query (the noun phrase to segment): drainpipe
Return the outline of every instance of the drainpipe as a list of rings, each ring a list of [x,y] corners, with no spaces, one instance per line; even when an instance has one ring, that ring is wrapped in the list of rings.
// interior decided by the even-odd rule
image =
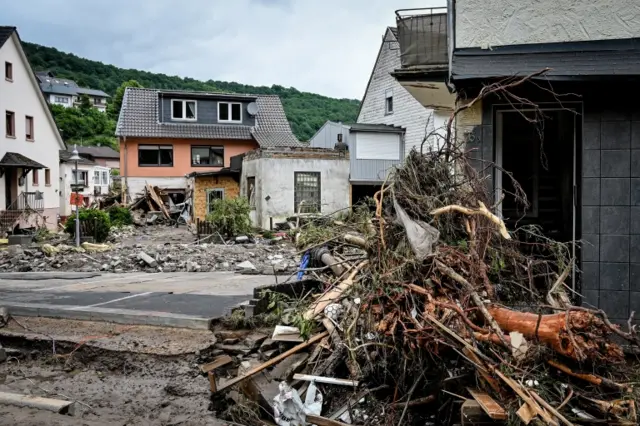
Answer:
[[[124,153],[124,185],[121,184],[121,203],[126,206],[126,192],[128,189],[128,153],[126,141],[126,135],[122,138]]]

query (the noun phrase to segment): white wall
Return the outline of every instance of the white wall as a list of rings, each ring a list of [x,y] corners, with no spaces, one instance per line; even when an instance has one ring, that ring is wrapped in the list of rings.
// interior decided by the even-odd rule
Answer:
[[[100,193],[103,195],[108,194],[111,181],[110,169],[106,167],[78,164],[78,172],[85,171],[88,175],[88,185],[80,192],[84,197],[89,199],[91,204],[96,198],[95,193],[96,185],[101,188]],[[70,206],[70,196],[72,192],[71,184],[75,183],[73,171],[76,169],[74,163],[60,163],[61,194],[60,199],[60,206],[59,211],[61,216],[68,216],[75,210],[75,206]],[[94,183],[93,177],[95,171],[107,173],[107,181],[105,186],[102,180],[102,174],[99,184]]]
[[[0,121],[3,127],[0,132],[0,157],[4,156],[7,151],[19,153],[48,167],[50,171],[51,185],[45,185],[44,170],[40,170],[40,183],[37,190],[42,191],[44,196],[45,214],[49,221],[55,221],[56,217],[50,217],[52,212],[57,213],[60,202],[59,159],[59,150],[63,148],[56,136],[55,127],[48,118],[48,110],[39,97],[40,88],[33,80],[32,71],[22,60],[16,43],[17,39],[15,33],[0,49],[0,72],[4,74],[4,66],[5,60],[13,64],[13,82],[6,81],[3,75],[0,79]],[[6,110],[15,112],[15,138],[6,137],[4,129],[4,119]],[[34,117],[34,141],[27,141],[25,135],[25,119],[26,115]],[[4,191],[5,185],[3,176],[0,180],[0,210],[6,208]],[[31,172],[25,181],[26,185],[19,188],[19,192],[28,190],[33,191]]]
[[[525,1],[500,0],[455,0],[455,38],[456,48],[483,47],[518,44],[565,42],[640,37],[640,3],[636,0],[551,0]]]
[[[60,105],[66,107],[73,107],[73,97],[69,95],[53,94],[49,94],[49,101],[51,104]],[[60,98],[65,99],[68,101],[66,102],[62,102],[61,103]]]
[[[409,153],[413,147],[419,149],[426,132],[430,133],[433,129],[433,110],[426,108],[405,89],[397,81],[390,73],[401,67],[399,46],[391,31],[387,31],[383,45],[373,71],[368,90],[364,97],[362,107],[357,122],[372,124],[388,124],[402,127],[406,129],[405,138],[405,154]],[[385,115],[385,93],[387,89],[393,89],[393,98],[394,110],[393,114]]]
[[[241,182],[241,195],[247,197],[246,181],[248,177],[256,177],[256,209],[252,217],[256,226],[269,229],[271,217],[274,224],[281,222],[294,213],[294,172],[321,172],[321,214],[328,214],[349,207],[349,159],[310,159],[288,158],[260,158],[252,160],[244,161]]]
[[[350,128],[349,126],[335,122],[327,121],[309,141],[309,146],[316,148],[334,149],[335,146],[338,141],[337,137],[339,133],[342,133],[342,139],[343,143],[349,144]]]

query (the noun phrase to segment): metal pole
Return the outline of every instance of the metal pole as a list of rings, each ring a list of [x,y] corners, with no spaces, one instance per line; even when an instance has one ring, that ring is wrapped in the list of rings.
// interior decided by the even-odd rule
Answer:
[[[75,181],[76,187],[75,185],[76,201],[76,212],[75,229],[75,233],[76,247],[80,247],[80,225],[79,218],[78,187],[78,162],[76,159],[75,164]]]

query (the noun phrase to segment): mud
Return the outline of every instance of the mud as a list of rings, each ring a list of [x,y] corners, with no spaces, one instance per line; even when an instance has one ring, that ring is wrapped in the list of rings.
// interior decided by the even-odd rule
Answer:
[[[56,340],[55,347],[49,338],[5,332],[0,337],[0,341],[8,351],[9,359],[0,365],[0,391],[26,394],[77,401],[75,415],[71,417],[38,410],[7,406],[0,406],[0,424],[5,425],[110,425],[226,425],[215,417],[215,412],[210,411],[210,398],[208,379],[200,374],[198,365],[213,358],[211,345],[180,354],[175,346],[171,355],[124,351],[117,343],[110,349],[103,340],[100,347],[91,342],[83,343],[66,340]]]

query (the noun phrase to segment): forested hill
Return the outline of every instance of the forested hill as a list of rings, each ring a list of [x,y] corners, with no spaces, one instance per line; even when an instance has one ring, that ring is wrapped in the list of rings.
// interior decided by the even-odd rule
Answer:
[[[59,77],[73,79],[81,86],[102,90],[113,96],[117,88],[125,81],[136,80],[144,87],[150,88],[207,91],[218,91],[239,93],[270,94],[279,95],[282,100],[286,114],[297,137],[306,142],[327,120],[347,122],[356,122],[359,100],[336,99],[275,85],[270,87],[245,85],[240,83],[209,80],[205,82],[193,79],[131,69],[124,69],[83,58],[52,48],[26,42],[22,43],[34,71],[49,70]]]

